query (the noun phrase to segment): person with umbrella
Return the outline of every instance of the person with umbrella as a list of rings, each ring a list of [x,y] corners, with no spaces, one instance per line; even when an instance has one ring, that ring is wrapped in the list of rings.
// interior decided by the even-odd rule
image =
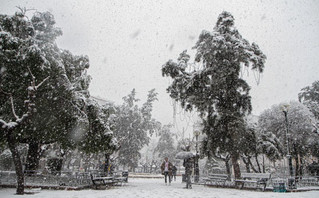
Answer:
[[[169,179],[169,184],[171,184],[172,176],[172,167],[173,167],[172,163],[168,161],[168,157],[165,157],[165,159],[163,163],[161,165],[161,170],[164,175],[165,179],[165,184],[167,184],[167,175]]]
[[[190,151],[190,146],[186,146],[185,149],[181,149],[184,150],[178,153],[177,152],[176,158],[179,159],[183,159],[183,165],[185,168],[186,186],[187,189],[191,189],[192,188],[191,181],[191,176],[193,168],[194,161],[194,157],[195,155],[191,152]]]
[[[193,169],[194,159],[195,158],[192,157],[184,159],[183,166],[185,167],[186,181],[186,187],[187,189],[191,189],[192,187],[191,181],[191,177]]]

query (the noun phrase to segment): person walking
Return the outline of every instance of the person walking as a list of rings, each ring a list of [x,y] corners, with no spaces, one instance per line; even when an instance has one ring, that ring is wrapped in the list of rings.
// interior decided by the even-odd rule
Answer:
[[[183,165],[185,168],[186,183],[186,187],[187,189],[191,189],[192,187],[191,181],[191,177],[194,161],[193,157],[185,159],[184,160]]]
[[[172,163],[168,161],[168,157],[165,157],[165,158],[162,164],[161,165],[161,170],[164,175],[165,180],[165,184],[167,184],[167,178],[168,176],[169,184],[171,184],[172,176],[172,167],[173,167]]]
[[[172,170],[172,174],[173,176],[175,182],[176,180],[177,169],[175,165],[173,165]]]

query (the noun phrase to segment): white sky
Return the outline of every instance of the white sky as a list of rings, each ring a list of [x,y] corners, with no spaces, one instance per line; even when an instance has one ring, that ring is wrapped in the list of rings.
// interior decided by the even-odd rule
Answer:
[[[172,102],[165,90],[171,82],[168,78],[163,78],[161,74],[161,67],[168,59],[176,59],[179,53],[186,49],[191,50],[202,30],[212,30],[220,13],[225,10],[231,12],[235,18],[235,25],[244,38],[251,42],[256,42],[267,57],[265,70],[261,77],[259,85],[257,85],[253,72],[249,70],[249,82],[252,87],[251,91],[253,110],[255,115],[277,103],[293,100],[297,100],[297,96],[301,88],[311,85],[314,81],[318,80],[319,68],[319,1],[315,0],[284,1],[274,0],[263,1],[251,0],[232,1],[220,0],[164,0],[160,1],[142,0],[80,0],[52,0],[48,1],[38,0],[0,0],[0,13],[12,15],[17,10],[15,6],[34,8],[40,11],[50,11],[55,17],[57,24],[63,31],[63,35],[57,41],[60,48],[68,49],[74,54],[81,54],[88,55],[90,59],[90,67],[89,72],[93,79],[90,88],[91,95],[98,96],[113,101],[118,104],[122,104],[122,97],[130,93],[135,87],[139,97],[144,103],[148,90],[155,88],[159,94],[159,101],[155,103],[154,117],[164,124],[173,122],[173,111]],[[179,129],[188,125],[184,123],[179,125]],[[177,119],[190,119],[181,115]],[[188,130],[192,130],[189,124]],[[247,77],[247,72],[243,75]]]

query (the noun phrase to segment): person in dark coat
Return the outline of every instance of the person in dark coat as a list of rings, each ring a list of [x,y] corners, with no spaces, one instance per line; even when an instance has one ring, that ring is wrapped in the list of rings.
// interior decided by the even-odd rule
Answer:
[[[165,179],[165,184],[167,184],[167,176],[169,179],[169,184],[171,184],[172,176],[172,168],[173,166],[171,162],[169,162],[167,157],[165,157],[165,159],[163,163],[161,165],[161,170],[164,175]]]
[[[173,176],[175,182],[176,180],[177,169],[175,165],[173,165],[172,170],[172,174]]]
[[[193,169],[194,159],[193,157],[185,159],[184,160],[183,165],[185,168],[186,184],[186,188],[189,189],[187,188],[191,189],[192,187],[191,181],[191,177]]]

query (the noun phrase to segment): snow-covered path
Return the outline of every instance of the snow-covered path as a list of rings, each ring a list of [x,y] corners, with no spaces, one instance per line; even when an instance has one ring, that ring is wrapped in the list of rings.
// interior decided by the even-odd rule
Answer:
[[[208,198],[232,198],[236,197],[247,198],[283,198],[287,197],[292,198],[314,198],[319,197],[319,191],[314,191],[291,193],[284,193],[264,192],[218,188],[211,188],[197,185],[193,185],[193,189],[184,189],[186,183],[181,183],[181,178],[179,177],[176,182],[173,181],[171,185],[165,185],[163,179],[129,179],[129,183],[121,187],[116,187],[106,190],[92,190],[70,191],[46,190],[40,190],[36,193],[32,195],[28,195],[20,196],[14,195],[16,189],[0,189],[0,197],[3,198],[41,198],[167,198],[165,197],[174,198],[199,198],[203,197]]]

